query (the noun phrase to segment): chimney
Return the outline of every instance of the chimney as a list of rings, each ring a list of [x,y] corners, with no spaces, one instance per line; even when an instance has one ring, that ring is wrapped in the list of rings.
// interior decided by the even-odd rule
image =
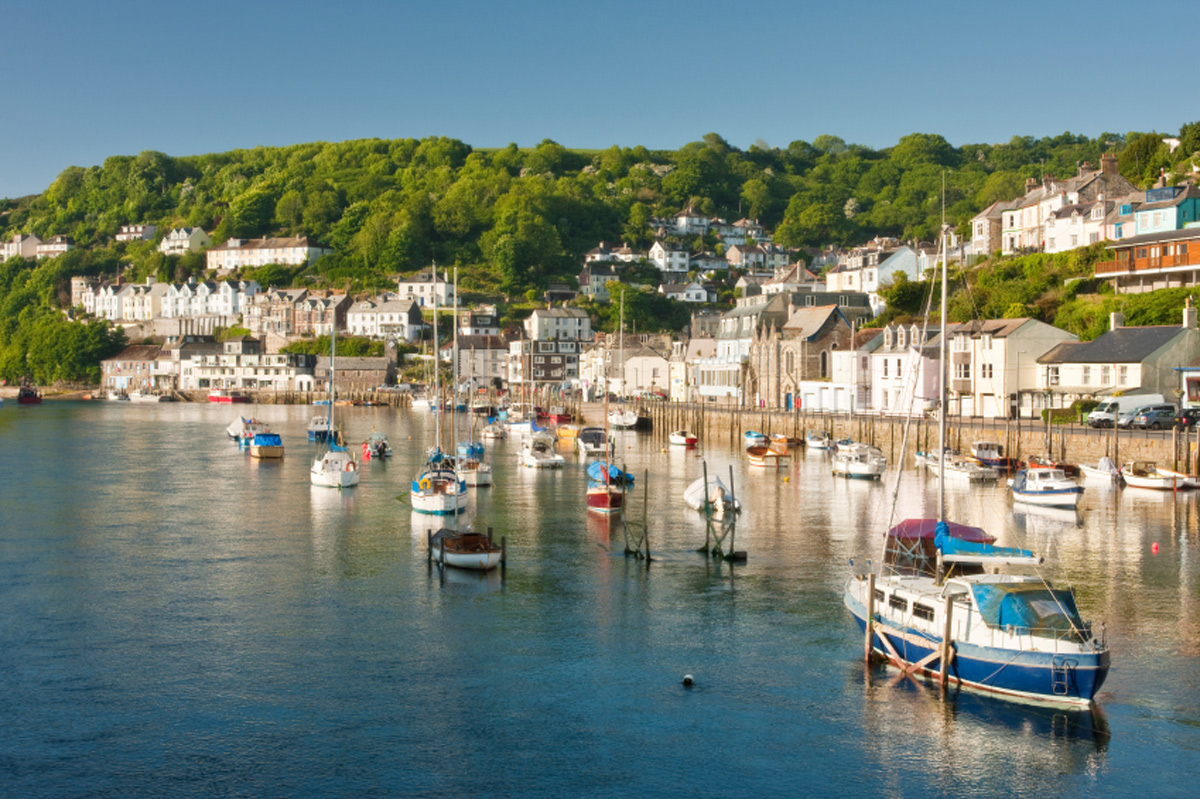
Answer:
[[[1194,306],[1193,300],[1190,296],[1187,297],[1183,311],[1182,326],[1184,330],[1192,330],[1197,329],[1197,310]]]
[[[1027,179],[1025,186],[1025,190],[1026,194],[1030,193],[1036,189],[1038,185],[1038,181],[1032,177]]]
[[[1117,157],[1112,153],[1104,153],[1101,158],[1101,171],[1104,176],[1115,176],[1119,173]]]
[[[1120,312],[1112,312],[1110,315],[1110,331],[1124,326],[1124,315]]]
[[[1093,171],[1092,166],[1090,162],[1085,160],[1080,164],[1078,172],[1078,176],[1082,177],[1089,173]]]

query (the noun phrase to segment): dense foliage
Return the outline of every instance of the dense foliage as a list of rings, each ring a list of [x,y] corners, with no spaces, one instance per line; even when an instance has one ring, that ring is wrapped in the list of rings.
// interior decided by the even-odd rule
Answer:
[[[35,264],[16,257],[0,264],[0,377],[11,384],[28,380],[36,384],[76,383],[97,384],[100,377],[100,361],[117,353],[126,346],[125,333],[104,321],[92,321],[86,324],[69,320],[60,308],[70,303],[60,295],[61,287],[70,274],[69,269],[83,261],[82,254],[73,256],[69,253],[59,258]]]

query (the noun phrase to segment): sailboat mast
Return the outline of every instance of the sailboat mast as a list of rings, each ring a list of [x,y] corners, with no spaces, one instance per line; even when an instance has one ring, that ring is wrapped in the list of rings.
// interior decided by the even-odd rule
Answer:
[[[457,275],[457,265],[454,270],[453,293],[453,331],[452,362],[451,376],[452,380],[451,391],[452,414],[451,421],[451,445],[457,447],[457,388],[459,381],[458,367],[459,361],[458,338]]]
[[[445,415],[444,400],[441,394],[440,388],[439,365],[438,361],[440,357],[438,334],[438,302],[436,264],[434,264],[432,277],[433,287],[433,356],[434,391],[435,403],[441,404],[439,417],[435,426],[435,438],[437,450],[441,451],[441,425]]]
[[[947,374],[946,361],[947,339],[947,304],[948,298],[947,277],[946,227],[943,220],[940,245],[941,263],[941,293],[939,363],[939,447],[938,516],[939,522],[945,518],[945,475],[946,467],[947,397],[946,382]]]

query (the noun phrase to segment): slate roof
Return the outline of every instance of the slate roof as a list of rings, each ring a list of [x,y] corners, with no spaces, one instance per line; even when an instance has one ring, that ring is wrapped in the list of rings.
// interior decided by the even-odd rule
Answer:
[[[836,305],[823,305],[825,306],[805,307],[798,308],[782,326],[782,330],[787,332],[789,338],[794,337],[804,339],[810,339],[819,334],[829,321],[832,316],[842,317],[840,311]],[[845,322],[844,316],[841,321]]]
[[[1178,325],[1122,327],[1107,332],[1090,342],[1060,344],[1037,359],[1038,363],[1052,364],[1067,363],[1140,363],[1177,336],[1188,332]]]

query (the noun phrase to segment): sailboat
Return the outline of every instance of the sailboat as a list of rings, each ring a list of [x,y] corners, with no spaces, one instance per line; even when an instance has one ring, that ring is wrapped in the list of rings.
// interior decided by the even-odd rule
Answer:
[[[1009,566],[1036,567],[1042,560],[1029,551],[994,546],[994,539],[982,530],[945,520],[945,468],[938,470],[938,519],[908,519],[890,528],[886,538],[882,572],[856,572],[846,583],[843,602],[864,631],[866,657],[882,656],[902,673],[935,676],[944,688],[947,683],[1012,699],[1059,705],[1091,706],[1108,673],[1110,656],[1102,627],[1099,635],[1080,616],[1072,590],[1055,588],[1038,574],[1010,573]],[[941,338],[939,384],[942,410],[946,405],[946,226],[942,230]],[[947,413],[939,413],[938,458],[944,460]]]
[[[425,465],[412,482],[411,495],[413,509],[420,513],[436,515],[456,515],[465,510],[467,498],[466,484],[456,473],[453,459],[447,457],[443,451],[441,438],[444,415],[439,415],[435,427],[435,445],[428,453]],[[441,403],[439,372],[436,357],[438,350],[437,321],[437,297],[435,291],[434,298],[434,402]]]
[[[587,511],[605,514],[616,513],[622,511],[625,494],[626,474],[621,470],[615,470],[611,465],[611,439],[606,438],[606,449],[603,460],[593,461],[587,468],[589,482],[586,492]],[[605,417],[608,417],[608,392],[606,389],[604,405]],[[606,387],[608,382],[606,369],[604,382]],[[616,471],[618,479],[614,481],[614,471]]]
[[[331,350],[329,376],[329,400],[327,406],[327,430],[334,431],[327,438],[328,449],[314,460],[310,469],[310,480],[313,485],[341,488],[356,486],[359,481],[358,465],[344,444],[334,424],[334,398],[336,350],[336,333],[335,326],[331,325]]]
[[[482,443],[475,440],[473,435],[474,421],[474,414],[469,414],[468,434],[466,440],[459,440],[456,444],[455,470],[458,477],[469,487],[487,487],[492,485],[493,481],[492,467],[483,460],[485,450]],[[457,389],[459,378],[458,314],[457,309],[457,268],[455,268],[454,290],[454,326],[453,365],[452,372],[454,384]],[[457,412],[452,417],[452,436],[455,429],[457,418]],[[473,372],[474,360],[472,357],[472,369],[468,386],[473,386]],[[455,401],[454,408],[459,407]]]
[[[637,413],[632,410],[623,407],[606,413],[606,419],[609,427],[613,429],[633,429],[637,424],[638,418]],[[622,293],[620,310],[619,335],[619,349],[621,365],[621,374],[619,399],[623,406],[625,395],[625,368],[623,322],[624,306],[624,294]],[[605,395],[607,400],[608,391]]]

